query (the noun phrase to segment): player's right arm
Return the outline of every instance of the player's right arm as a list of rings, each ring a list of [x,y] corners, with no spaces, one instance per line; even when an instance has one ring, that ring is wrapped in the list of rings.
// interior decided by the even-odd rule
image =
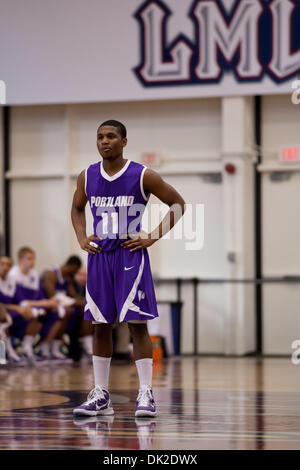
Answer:
[[[99,238],[92,236],[87,237],[86,230],[86,224],[85,207],[88,201],[85,191],[85,171],[82,171],[78,177],[77,182],[77,187],[74,194],[71,212],[71,216],[72,222],[76,235],[79,244],[83,250],[91,254],[101,253],[101,247],[96,248],[88,244],[92,241],[96,240],[100,240]]]

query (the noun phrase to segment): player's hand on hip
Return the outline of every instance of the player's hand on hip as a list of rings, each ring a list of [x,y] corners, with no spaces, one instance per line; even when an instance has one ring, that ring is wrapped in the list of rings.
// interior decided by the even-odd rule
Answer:
[[[101,248],[96,242],[96,241],[100,241],[101,239],[92,235],[83,239],[80,243],[81,248],[85,251],[91,254],[94,254],[101,253]]]
[[[151,235],[144,232],[140,232],[142,233],[134,234],[129,234],[127,235],[133,239],[129,240],[128,240],[122,243],[121,244],[122,247],[130,250],[130,252],[133,252],[141,249],[150,247],[157,240],[155,239],[151,239]]]

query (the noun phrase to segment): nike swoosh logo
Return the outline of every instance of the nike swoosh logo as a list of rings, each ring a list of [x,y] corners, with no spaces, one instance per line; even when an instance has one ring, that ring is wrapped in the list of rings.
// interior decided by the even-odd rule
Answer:
[[[100,406],[96,404],[96,410],[100,410],[106,407],[108,405],[106,404]]]
[[[123,269],[126,271],[127,271],[135,267],[136,266],[133,266],[128,268],[126,267]]]

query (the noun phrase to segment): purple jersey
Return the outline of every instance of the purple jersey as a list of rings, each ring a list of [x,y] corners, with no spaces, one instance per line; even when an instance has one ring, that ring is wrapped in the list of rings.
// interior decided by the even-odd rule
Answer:
[[[148,199],[143,188],[143,177],[146,167],[130,160],[127,161],[121,170],[111,177],[105,172],[102,161],[92,165],[86,170],[85,177],[85,191],[88,198],[94,221],[94,235],[103,239],[99,243],[103,251],[110,251],[115,250],[127,237],[127,233],[139,233],[141,229],[141,221]]]
[[[44,294],[40,280],[39,273],[34,269],[30,269],[28,273],[25,274],[21,272],[20,268],[16,264],[10,271],[8,275],[9,279],[16,283],[16,295],[17,303],[27,300],[31,300],[35,301],[40,300],[44,298]]]
[[[11,270],[5,279],[0,278],[0,303],[7,304],[16,305],[19,303],[22,292],[22,287],[16,284],[14,278],[10,274]],[[27,327],[29,323],[21,314],[15,311],[10,310],[9,314],[13,321],[13,323],[9,330],[11,335],[20,339],[23,339]]]
[[[129,234],[139,233],[141,229],[141,221],[148,199],[143,187],[143,178],[146,167],[138,163],[128,160],[123,168],[113,176],[109,176],[104,170],[102,163],[93,164],[86,171],[86,193],[94,219],[94,235],[103,238],[100,243],[103,251],[94,255],[88,254],[88,269],[86,293],[85,319],[102,323],[113,324],[118,317],[120,322],[150,320],[158,316],[155,294],[147,249],[143,249],[133,252],[120,246]]]
[[[4,279],[3,280],[0,276],[0,303],[8,304],[12,304],[14,305],[19,303],[16,299],[16,284],[14,280],[9,278],[9,276],[8,276]]]
[[[68,281],[64,279],[64,278],[59,267],[52,267],[48,270],[54,271],[56,275],[57,280],[56,283],[56,292],[62,292],[66,293],[68,288]]]

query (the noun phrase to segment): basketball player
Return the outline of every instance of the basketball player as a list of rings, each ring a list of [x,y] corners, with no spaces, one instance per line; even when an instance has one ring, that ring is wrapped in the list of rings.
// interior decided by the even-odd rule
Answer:
[[[92,362],[93,348],[93,326],[91,321],[84,320],[84,309],[83,307],[79,325],[77,329],[77,335],[79,339],[80,348],[82,355],[82,361],[87,360],[88,362]],[[85,293],[87,278],[87,271],[85,266],[82,266],[79,270],[74,277],[74,286],[77,293],[81,297],[85,298]],[[79,329],[79,335],[78,333]]]
[[[38,317],[38,321],[31,325],[30,331],[27,331],[22,341],[24,355],[32,360],[38,359],[36,358],[33,352],[33,342],[36,335],[41,331],[47,308],[50,315],[55,316],[54,312],[58,306],[58,301],[53,297],[50,299],[46,299],[42,287],[39,274],[35,267],[35,263],[36,257],[35,252],[31,247],[25,246],[18,249],[18,264],[12,267],[7,277],[16,284],[16,299],[21,306],[27,306],[31,308],[34,314]]]
[[[23,340],[29,337],[31,342],[32,341],[39,328],[39,322],[36,320],[40,313],[36,309],[32,309],[29,305],[21,306],[20,304],[19,287],[14,280],[9,275],[13,263],[11,258],[3,255],[0,259],[0,302],[8,313],[12,320],[12,324],[10,326],[10,334],[23,342],[23,348],[24,356],[28,359],[32,358],[31,351],[27,349],[28,338],[27,342]],[[7,335],[6,340],[7,351],[9,359],[13,362],[20,362],[21,360],[13,348],[9,334],[6,332]]]
[[[135,416],[156,416],[156,408],[152,391],[152,344],[147,328],[147,321],[158,317],[156,301],[147,248],[168,232],[184,213],[184,201],[175,189],[164,181],[157,173],[136,162],[123,158],[123,150],[127,143],[125,126],[118,121],[110,120],[100,125],[97,131],[97,147],[103,161],[91,165],[79,175],[73,201],[71,216],[78,241],[82,249],[88,252],[88,268],[86,295],[85,318],[94,322],[93,364],[95,387],[89,394],[86,402],[74,409],[75,415],[110,415],[114,413],[108,390],[109,374],[112,351],[112,328],[115,321],[127,322],[133,339],[133,348],[140,384],[136,405]],[[141,235],[141,218],[151,192],[171,208],[154,233]],[[85,207],[88,200],[94,219],[94,235],[87,237],[86,230]],[[173,204],[178,208],[174,212]]]
[[[52,267],[45,270],[41,277],[43,287],[47,298],[56,297],[60,301],[56,322],[53,327],[49,330],[50,325],[46,325],[47,337],[51,336],[52,340],[52,357],[56,359],[66,359],[66,356],[59,351],[63,343],[62,338],[67,331],[70,321],[75,314],[76,317],[79,313],[78,307],[84,307],[84,298],[77,294],[74,285],[74,277],[81,267],[82,263],[78,256],[70,256],[64,264],[60,267]],[[42,354],[49,357],[50,349],[46,349],[47,343],[42,346]],[[52,321],[50,317],[50,322]]]

